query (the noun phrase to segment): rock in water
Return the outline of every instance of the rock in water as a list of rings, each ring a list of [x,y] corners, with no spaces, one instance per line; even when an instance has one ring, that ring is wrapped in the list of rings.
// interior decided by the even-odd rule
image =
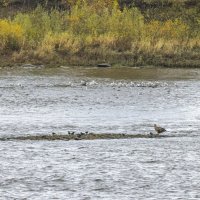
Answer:
[[[20,67],[27,68],[41,68],[45,66],[43,65],[38,65],[28,64],[24,64]]]
[[[111,67],[111,64],[107,63],[101,63],[96,66],[104,68],[107,67]]]

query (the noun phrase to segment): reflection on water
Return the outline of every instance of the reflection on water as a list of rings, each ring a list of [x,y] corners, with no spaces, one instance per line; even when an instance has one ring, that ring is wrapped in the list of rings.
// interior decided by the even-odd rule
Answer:
[[[74,199],[78,200],[89,199],[153,199],[200,199],[199,192],[199,166],[200,162],[199,145],[200,139],[199,135],[200,125],[200,71],[196,69],[155,69],[112,68],[108,69],[86,68],[68,68],[63,67],[55,69],[34,69],[0,70],[0,131],[1,137],[10,135],[29,134],[38,134],[56,132],[66,133],[68,130],[110,133],[148,133],[153,130],[153,124],[158,123],[167,129],[166,134],[178,136],[173,138],[153,139],[108,140],[98,141],[72,141],[38,142],[28,141],[20,142],[14,141],[0,142],[0,154],[1,158],[0,169],[0,195],[2,199]]]

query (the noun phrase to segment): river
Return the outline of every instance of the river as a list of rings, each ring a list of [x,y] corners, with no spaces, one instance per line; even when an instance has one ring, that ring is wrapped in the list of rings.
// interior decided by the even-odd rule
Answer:
[[[37,134],[65,133],[69,131],[81,132],[86,131],[100,133],[150,134],[153,130],[153,124],[159,124],[167,129],[165,134],[173,137],[158,139],[135,139],[113,140],[77,141],[1,141],[0,148],[1,161],[0,166],[0,199],[70,199],[74,200],[99,199],[153,199],[199,199],[200,172],[199,168],[200,160],[200,108],[200,71],[196,69],[126,68],[102,68],[64,67],[57,68],[30,68],[0,69],[0,137]]]

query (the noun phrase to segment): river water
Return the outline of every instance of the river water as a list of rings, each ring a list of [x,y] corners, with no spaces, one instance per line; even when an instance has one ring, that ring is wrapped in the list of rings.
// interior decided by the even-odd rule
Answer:
[[[153,123],[159,124],[167,129],[166,135],[174,137],[158,139],[137,139],[81,141],[0,141],[0,199],[72,199],[77,200],[88,199],[124,199],[200,199],[200,132],[200,89],[200,71],[195,69],[125,68],[112,68],[106,69],[77,67],[73,68],[62,67],[58,68],[34,68],[0,69],[0,137],[37,134],[50,134],[51,132],[64,133],[68,131],[86,131],[98,133],[109,133],[148,134],[153,131]]]

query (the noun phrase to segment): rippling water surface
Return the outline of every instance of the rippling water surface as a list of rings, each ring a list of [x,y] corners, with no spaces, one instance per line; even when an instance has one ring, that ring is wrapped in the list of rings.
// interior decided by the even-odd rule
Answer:
[[[0,154],[1,158],[0,169],[0,199],[113,199],[200,199],[199,192],[200,178],[200,139],[199,135],[200,125],[200,71],[196,69],[142,69],[120,68],[107,69],[87,68],[68,68],[62,67],[55,69],[36,69],[32,68],[26,69],[22,68],[0,71],[0,133],[1,137],[31,134],[47,134],[53,132],[65,133],[71,129],[77,132],[86,131],[98,133],[138,133],[147,134],[153,130],[153,124],[158,123],[165,127],[168,135],[177,136],[172,138],[152,139],[106,140],[88,141],[56,141],[52,142],[10,141],[0,142]]]

